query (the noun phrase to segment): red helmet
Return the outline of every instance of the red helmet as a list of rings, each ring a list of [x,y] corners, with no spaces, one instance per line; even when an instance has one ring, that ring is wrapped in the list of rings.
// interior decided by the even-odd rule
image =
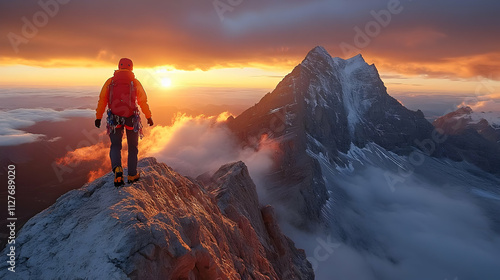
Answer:
[[[119,69],[127,69],[132,71],[133,69],[133,64],[132,60],[131,60],[127,58],[123,58],[121,59],[120,60],[118,66]]]

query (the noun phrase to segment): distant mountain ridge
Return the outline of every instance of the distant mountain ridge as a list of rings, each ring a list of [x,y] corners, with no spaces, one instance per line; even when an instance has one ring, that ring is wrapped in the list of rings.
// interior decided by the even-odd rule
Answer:
[[[462,107],[435,120],[433,124],[437,130],[447,135],[447,140],[441,147],[441,154],[456,161],[464,161],[469,162],[491,173],[500,175],[500,126],[492,121],[491,125],[487,119],[493,120],[497,120],[493,114],[477,113],[472,111],[471,107]]]
[[[475,112],[469,107],[462,107],[435,120],[433,124],[435,127],[440,129],[445,133],[449,135],[456,135],[463,134],[468,129],[472,129],[491,142],[500,144],[500,113]]]

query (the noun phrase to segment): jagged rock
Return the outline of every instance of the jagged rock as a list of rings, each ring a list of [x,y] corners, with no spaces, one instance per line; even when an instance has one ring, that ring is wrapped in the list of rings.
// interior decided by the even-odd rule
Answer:
[[[295,251],[288,248],[294,248],[294,243],[281,232],[272,207],[268,205],[259,209],[254,206],[258,205],[256,187],[250,179],[247,169],[243,162],[237,162],[239,163],[224,165],[212,176],[212,182],[209,188],[216,196],[218,205],[224,215],[228,217],[239,225],[245,231],[246,228],[253,228],[245,238],[252,248],[258,248],[262,247],[268,260],[274,265],[274,269],[278,275],[281,275],[280,279],[312,279],[314,276],[310,273],[309,268],[299,264],[306,254],[301,250]]]
[[[368,65],[360,54],[348,60],[332,58],[324,48],[317,47],[310,51],[304,60],[278,84],[274,91],[266,95],[254,106],[228,122],[229,127],[238,135],[244,145],[254,146],[263,133],[279,143],[282,156],[276,159],[276,164],[269,179],[269,192],[274,201],[279,201],[296,211],[290,222],[302,228],[314,228],[314,224],[321,223],[321,209],[328,197],[318,162],[310,153],[320,153],[333,162],[343,165],[338,153],[347,153],[352,144],[362,147],[371,141],[389,150],[403,154],[411,152],[415,145],[414,140],[430,138],[433,127],[424,117],[422,111],[410,111],[389,95],[374,65]]]
[[[7,271],[5,263],[0,264],[0,279],[237,279],[314,279],[314,273],[302,250],[296,249],[291,241],[281,233],[270,207],[259,207],[255,187],[244,164],[239,162],[223,166],[209,181],[213,182],[207,190],[197,181],[181,176],[164,164],[156,162],[155,158],[145,158],[138,163],[142,171],[141,181],[116,190],[113,185],[111,173],[79,189],[71,191],[60,197],[55,204],[29,220],[21,230],[16,241],[17,262],[15,274]]]

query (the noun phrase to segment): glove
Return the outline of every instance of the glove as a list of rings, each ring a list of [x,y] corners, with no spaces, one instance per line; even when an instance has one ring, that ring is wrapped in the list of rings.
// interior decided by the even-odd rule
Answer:
[[[98,128],[100,128],[101,123],[101,119],[96,119],[95,122],[95,126]]]
[[[147,121],[147,123],[150,125],[148,126],[153,126],[154,123],[153,122],[152,118],[148,118]]]

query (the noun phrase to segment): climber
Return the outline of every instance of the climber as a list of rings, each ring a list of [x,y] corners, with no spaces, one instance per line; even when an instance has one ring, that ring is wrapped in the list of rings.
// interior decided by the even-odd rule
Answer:
[[[145,91],[141,84],[135,77],[133,70],[133,64],[131,60],[127,58],[122,58],[119,62],[118,67],[113,76],[106,81],[100,93],[98,104],[97,103],[95,126],[100,129],[102,117],[107,106],[107,131],[111,141],[110,152],[111,166],[115,176],[114,182],[115,188],[124,185],[123,174],[124,172],[121,163],[121,157],[122,141],[124,130],[126,130],[127,141],[128,145],[128,175],[127,180],[129,184],[139,180],[140,174],[137,169],[137,165],[138,145],[139,137],[143,138],[141,118],[137,105],[139,105],[147,120],[148,125],[153,126],[152,114],[149,108]]]

